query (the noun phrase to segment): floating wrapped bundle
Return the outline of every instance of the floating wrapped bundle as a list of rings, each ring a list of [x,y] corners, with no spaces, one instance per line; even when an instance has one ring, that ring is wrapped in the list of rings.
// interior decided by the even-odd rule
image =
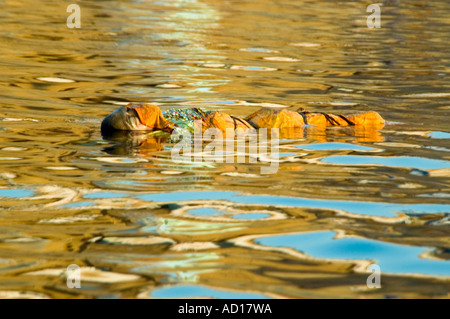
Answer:
[[[268,129],[273,128],[285,129],[290,128],[301,128],[307,125],[311,125],[319,127],[340,126],[368,127],[378,129],[383,127],[385,123],[384,119],[376,112],[372,111],[347,116],[324,113],[310,113],[302,109],[295,111],[284,109],[278,109],[264,108],[257,111],[249,116],[245,119],[241,119],[219,111],[214,111],[206,112],[198,108],[184,109],[171,109],[163,113],[158,106],[150,104],[131,104],[122,107],[105,117],[102,123],[102,132],[117,130],[123,130],[138,131],[142,130],[172,132],[175,127],[179,127],[194,131],[195,123],[202,123],[202,131],[212,128],[218,129],[225,133],[227,129],[240,130],[245,131],[252,128],[264,128]]]

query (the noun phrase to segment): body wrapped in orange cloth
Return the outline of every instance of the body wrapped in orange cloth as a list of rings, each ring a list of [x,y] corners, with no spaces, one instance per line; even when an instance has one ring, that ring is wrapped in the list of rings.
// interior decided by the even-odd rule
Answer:
[[[210,128],[215,128],[224,132],[228,129],[242,130],[264,128],[277,128],[281,129],[292,128],[299,128],[311,125],[319,127],[340,126],[369,127],[380,130],[386,122],[377,112],[373,111],[350,115],[339,115],[324,113],[311,113],[302,109],[294,111],[286,109],[279,109],[263,108],[244,118],[238,118],[221,111],[212,111],[206,112],[196,108],[186,109],[171,109],[163,113],[158,106],[150,104],[129,104],[118,109],[104,118],[101,127],[102,133],[120,130],[125,131],[158,131],[171,132],[177,127],[194,128],[195,122],[201,121],[203,131]]]

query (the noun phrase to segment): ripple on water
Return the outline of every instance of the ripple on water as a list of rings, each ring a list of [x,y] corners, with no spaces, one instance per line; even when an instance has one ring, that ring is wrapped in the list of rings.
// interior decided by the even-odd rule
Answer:
[[[93,199],[112,198],[122,198],[127,197],[130,195],[125,193],[109,192],[92,192],[94,193],[89,193],[84,195],[83,197],[89,199]]]
[[[333,231],[323,231],[321,232],[314,232],[271,236],[258,238],[254,241],[262,246],[285,247],[289,247],[314,257],[322,258],[372,260],[380,266],[381,272],[405,274],[420,274],[446,276],[450,276],[450,262],[445,260],[427,259],[419,257],[430,249],[423,247],[409,246],[384,242],[362,238],[347,237],[335,239],[337,233]]]
[[[18,198],[25,197],[32,197],[34,194],[34,192],[26,189],[0,189],[0,197]]]
[[[430,133],[430,137],[434,138],[435,139],[450,139],[450,133],[446,132],[438,131],[434,131]]]
[[[21,147],[7,147],[0,149],[3,151],[9,151],[14,152],[23,151],[27,150],[27,148]]]
[[[163,202],[167,202],[209,200],[222,200],[236,203],[249,204],[277,205],[281,206],[341,210],[354,214],[363,215],[385,217],[397,217],[397,213],[414,214],[439,213],[445,213],[450,211],[450,205],[442,204],[398,204],[378,202],[351,201],[335,200],[316,199],[282,196],[260,195],[242,195],[236,192],[218,191],[194,192],[157,193],[136,195],[136,198],[146,201]]]
[[[295,147],[300,149],[315,150],[345,150],[366,151],[380,151],[376,149],[371,147],[369,147],[355,144],[341,143],[335,142],[332,142],[328,143],[320,143],[316,144],[300,145],[296,145]]]
[[[321,45],[317,43],[290,43],[290,45],[298,47],[318,47]]]
[[[214,208],[197,208],[189,210],[189,214],[195,216],[218,216],[222,215],[222,212]]]
[[[108,271],[101,270],[94,267],[80,267],[81,276],[81,281],[83,282],[106,283],[110,284],[126,282],[141,280],[140,276],[132,274],[120,273]],[[62,277],[66,277],[70,278],[70,274],[66,268],[49,268],[30,272],[22,274],[22,276],[39,276]]]
[[[233,217],[233,218],[238,219],[247,220],[264,219],[269,217],[272,215],[265,213],[247,213],[243,214],[235,214]]]
[[[415,93],[411,94],[401,95],[401,97],[412,98],[431,98],[435,97],[439,98],[442,97],[446,97],[450,96],[450,93],[443,93],[432,92],[428,93]]]
[[[283,62],[297,62],[302,61],[299,59],[287,57],[264,57],[264,60],[270,61]]]
[[[364,156],[342,155],[324,157],[321,161],[332,164],[345,165],[374,165],[389,166],[410,168],[423,169],[441,169],[450,167],[450,161],[432,159],[410,156],[386,157]]]
[[[253,207],[244,205],[228,205],[224,203],[222,205],[213,207],[213,205],[209,207],[205,205],[198,207],[187,206],[173,211],[172,213],[176,215],[199,217],[203,219],[224,220],[230,220],[234,219],[241,220],[251,220],[274,219],[281,219],[286,218],[286,216],[278,212],[266,210],[257,210]]]
[[[131,164],[140,163],[144,163],[148,162],[148,160],[143,158],[137,158],[117,157],[93,157],[89,158],[87,157],[83,157],[80,159],[94,160],[102,162],[111,163]]]
[[[275,71],[278,69],[269,67],[253,66],[246,66],[234,65],[230,67],[230,69],[234,70],[238,70],[255,71]]]
[[[55,83],[71,83],[75,82],[74,80],[62,78],[54,77],[38,77],[37,79],[41,81]]]
[[[256,52],[273,53],[278,53],[278,51],[265,48],[241,48],[240,51],[247,52]]]
[[[79,208],[93,206],[96,204],[93,202],[83,201],[81,202],[74,202],[63,205],[63,207],[70,208]]]

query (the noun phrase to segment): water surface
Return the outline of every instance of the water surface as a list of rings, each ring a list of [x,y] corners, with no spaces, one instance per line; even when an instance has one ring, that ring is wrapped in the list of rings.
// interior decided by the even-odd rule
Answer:
[[[124,1],[81,1],[81,29],[68,29],[66,4],[54,0],[43,3],[7,0],[2,3],[0,38],[0,297],[100,298],[187,298],[191,297],[246,298],[449,298],[450,129],[449,118],[450,7],[448,1],[384,1],[380,29],[366,28],[366,5],[356,1],[220,1],[214,0]],[[344,114],[370,110],[378,111],[388,122],[382,130],[332,128],[325,131],[310,127],[281,137],[278,173],[262,176],[260,163],[175,163],[171,158],[172,145],[157,137],[128,136],[103,140],[99,129],[103,117],[127,102],[152,102],[164,109],[196,106],[244,117],[262,106],[304,108],[311,111]],[[72,264],[96,269],[83,279],[81,289],[69,289],[62,271]],[[378,263],[382,274],[382,289],[367,288],[367,266]]]

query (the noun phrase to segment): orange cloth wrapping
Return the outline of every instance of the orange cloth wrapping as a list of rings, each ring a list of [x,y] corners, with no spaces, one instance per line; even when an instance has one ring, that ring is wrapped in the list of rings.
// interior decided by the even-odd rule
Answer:
[[[236,118],[234,118],[228,114],[223,112],[215,111],[207,114],[203,120],[203,124],[202,128],[203,132],[207,129],[212,128],[216,128],[222,131],[222,132],[226,132],[226,129],[229,128],[234,129],[232,130],[239,129],[246,130],[251,127],[250,124],[248,124],[243,120]]]
[[[309,125],[324,126],[371,126],[375,128],[380,128],[384,126],[385,122],[383,118],[376,112],[372,111],[364,112],[364,113],[345,116],[341,116],[332,114],[310,113],[306,114],[307,121]]]
[[[303,118],[299,113],[292,111],[284,109],[266,109],[262,109],[252,114],[245,119],[260,128],[288,128],[303,127],[305,124]]]
[[[347,116],[345,117],[354,123],[355,123],[355,125],[379,127],[380,128],[384,126],[385,122],[385,121],[377,112],[373,111],[369,111],[361,114]]]
[[[370,111],[359,114],[346,116],[321,113],[298,112],[285,109],[279,109],[263,108],[253,113],[244,120],[231,116],[226,113],[218,111],[214,111],[207,114],[203,119],[203,123],[202,132],[209,128],[216,128],[226,133],[226,128],[246,130],[254,126],[261,128],[297,128],[305,126],[305,120],[307,125],[313,125],[318,127],[337,126],[364,126],[377,129],[383,127],[385,123],[384,119],[375,111]],[[151,104],[128,104],[127,108],[135,110],[141,123],[153,130],[161,130],[171,132],[177,125],[165,119],[159,107]]]
[[[380,128],[384,126],[385,121],[377,112],[371,111],[360,114],[345,116],[336,115],[332,114],[312,113],[307,112],[303,113],[304,118],[300,113],[284,109],[261,109],[247,117],[246,120],[261,128],[291,128],[302,127],[305,125],[304,116],[306,119],[307,124],[320,127],[335,126],[371,126],[375,128]]]
[[[174,128],[175,125],[165,119],[159,107],[155,105],[149,104],[138,104],[134,105],[130,103],[127,107],[135,110],[138,115],[140,122],[144,125],[155,130],[159,130],[171,132]]]

